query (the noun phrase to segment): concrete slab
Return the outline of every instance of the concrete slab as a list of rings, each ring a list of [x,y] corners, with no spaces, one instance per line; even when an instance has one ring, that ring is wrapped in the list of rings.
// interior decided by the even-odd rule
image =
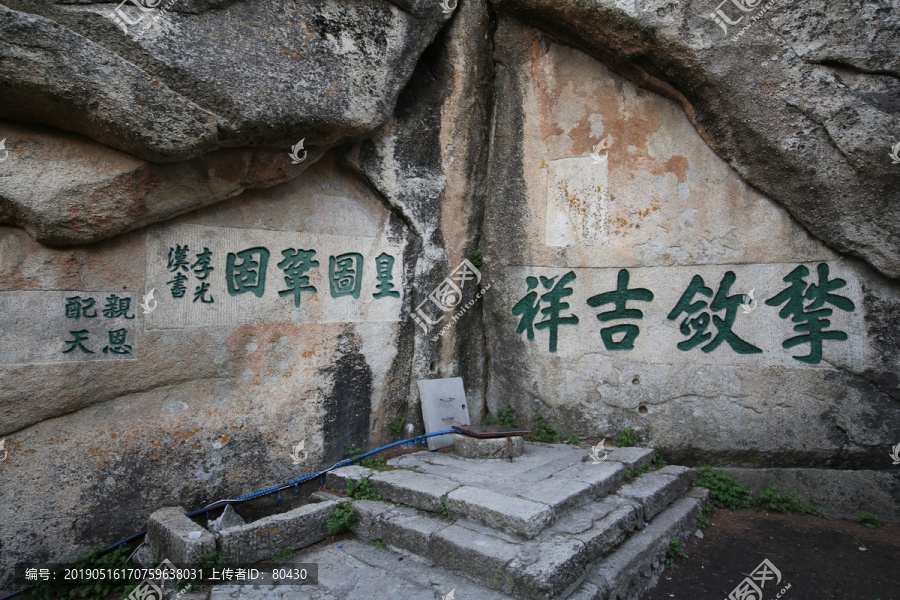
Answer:
[[[453,425],[471,425],[462,378],[452,378],[424,380],[419,380],[418,385],[426,433],[433,433],[451,429]],[[427,442],[429,450],[434,450],[453,445],[455,438],[451,435],[428,438]]]
[[[595,561],[611,552],[615,548],[630,534],[638,528],[642,522],[641,518],[642,510],[637,503],[616,498],[610,498],[601,503],[610,510],[605,516],[593,522],[590,528],[573,536],[584,544],[585,553],[591,561]]]
[[[413,514],[414,515],[399,515],[386,519],[383,523],[381,539],[386,543],[406,550],[421,556],[430,556],[432,552],[432,541],[435,534],[451,526],[451,522],[421,516]]]
[[[532,485],[522,485],[516,496],[549,505],[557,515],[567,512],[584,503],[608,495],[625,481],[625,467],[619,463],[604,463],[599,464],[579,463],[556,473],[551,473],[548,478]]]
[[[507,567],[514,579],[514,593],[518,596],[535,600],[542,600],[555,597],[569,586],[572,582],[582,575],[589,558],[584,550],[584,545],[580,540],[560,536],[540,545],[534,561],[529,564],[518,558]]]

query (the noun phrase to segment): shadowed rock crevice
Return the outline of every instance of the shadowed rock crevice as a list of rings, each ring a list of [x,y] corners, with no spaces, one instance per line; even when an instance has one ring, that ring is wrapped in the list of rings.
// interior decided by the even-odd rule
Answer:
[[[342,337],[339,347],[342,353],[335,361],[333,366],[323,371],[323,376],[329,379],[327,391],[323,390],[324,394],[323,407],[325,414],[323,420],[323,436],[324,440],[323,459],[324,463],[335,463],[343,457],[344,445],[351,443],[363,449],[368,445],[372,396],[372,372],[363,355],[355,348],[344,349],[353,344],[351,337]]]

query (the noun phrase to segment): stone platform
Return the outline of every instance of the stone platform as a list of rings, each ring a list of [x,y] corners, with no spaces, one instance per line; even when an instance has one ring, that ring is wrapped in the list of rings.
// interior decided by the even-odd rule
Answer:
[[[212,589],[210,599],[341,599],[383,597],[430,600],[439,599],[455,589],[455,600],[516,598],[571,600],[633,600],[658,581],[671,538],[684,542],[694,530],[708,492],[694,486],[696,472],[686,467],[668,466],[631,478],[634,472],[652,466],[653,450],[638,448],[615,449],[602,463],[591,462],[589,447],[526,443],[523,456],[513,459],[465,459],[450,453],[419,452],[387,461],[394,470],[381,472],[354,466],[329,472],[326,485],[337,492],[345,492],[347,481],[367,477],[381,495],[382,501],[354,501],[357,517],[356,540],[320,543],[296,553],[283,564],[319,562],[319,586],[250,589],[219,586]],[[377,550],[374,540],[381,540],[387,547]]]

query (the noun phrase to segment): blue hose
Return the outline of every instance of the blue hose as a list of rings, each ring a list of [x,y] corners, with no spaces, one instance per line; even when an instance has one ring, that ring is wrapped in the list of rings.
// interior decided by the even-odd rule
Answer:
[[[409,447],[418,443],[424,443],[428,437],[458,433],[452,429],[439,432],[421,435],[377,448],[353,458],[343,460],[326,469],[299,478],[283,484],[241,496],[235,499],[222,500],[197,510],[190,512],[185,515],[190,518],[228,505],[247,501],[278,492],[283,489],[305,483],[323,475],[332,470],[346,466],[382,451],[405,444]],[[101,556],[119,547],[123,547],[137,538],[146,534],[148,530],[145,529],[131,535],[124,539],[97,552],[94,556]],[[11,593],[1,598],[0,600],[8,600],[35,586],[31,585],[25,588]]]

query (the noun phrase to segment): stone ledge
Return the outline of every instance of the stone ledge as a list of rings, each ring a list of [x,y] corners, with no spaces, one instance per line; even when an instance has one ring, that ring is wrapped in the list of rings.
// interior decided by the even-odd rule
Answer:
[[[347,493],[347,489],[346,484],[348,480],[356,481],[364,477],[370,477],[379,472],[372,469],[355,465],[351,465],[330,471],[326,474],[326,486],[331,489],[343,493]]]
[[[565,469],[549,478],[532,485],[527,486],[517,495],[522,498],[549,505],[558,516],[592,500],[603,497],[611,493],[624,482],[626,469],[621,463],[586,464],[580,463]]]
[[[593,584],[597,589],[594,596],[578,596],[586,600],[609,600],[617,598],[636,598],[655,584],[663,570],[665,555],[669,547],[670,539],[674,538],[684,542],[696,528],[697,518],[702,508],[700,500],[693,498],[684,498],[679,500],[649,523],[645,529],[633,535],[608,557],[603,560],[587,577],[587,582]]]
[[[487,536],[457,525],[453,525],[434,534],[432,540],[430,558],[444,567],[480,580],[490,587],[508,592],[513,588],[513,580],[506,566],[516,557],[519,547],[492,536]]]
[[[649,521],[662,511],[674,501],[685,493],[695,477],[693,470],[683,467],[665,467],[667,468],[640,476],[620,489],[616,492],[619,496],[631,499],[639,503],[643,508],[643,520]]]
[[[436,513],[440,513],[442,508],[441,501],[442,497],[460,486],[460,484],[439,476],[417,473],[403,469],[374,474],[369,480],[382,497],[382,498]]]
[[[553,521],[553,513],[547,505],[496,493],[485,489],[463,486],[450,493],[446,500],[446,506],[451,518],[469,520],[482,525],[488,526],[503,532],[532,539]]]
[[[216,550],[216,538],[206,529],[185,516],[186,510],[182,507],[168,507],[156,511],[149,516],[147,542],[153,551],[159,555],[161,559],[167,559],[176,564],[201,564],[203,556]]]
[[[749,489],[754,496],[761,494],[767,487],[773,487],[783,493],[790,492],[802,503],[815,505],[823,510],[824,517],[857,520],[859,512],[864,511],[878,514],[883,523],[900,523],[900,504],[896,501],[900,492],[900,468],[889,470],[845,470],[837,469],[713,467],[732,477]],[[885,463],[890,464],[885,448]]]
[[[628,447],[617,448],[617,447],[610,450],[606,461],[621,463],[633,469],[642,469],[652,464],[654,457],[654,450],[650,448]]]
[[[327,523],[338,503],[333,501],[324,501],[305,505],[287,512],[270,516],[242,526],[224,529],[218,535],[217,548],[230,564],[252,563],[270,559],[281,551],[300,549],[322,540],[327,536]]]

